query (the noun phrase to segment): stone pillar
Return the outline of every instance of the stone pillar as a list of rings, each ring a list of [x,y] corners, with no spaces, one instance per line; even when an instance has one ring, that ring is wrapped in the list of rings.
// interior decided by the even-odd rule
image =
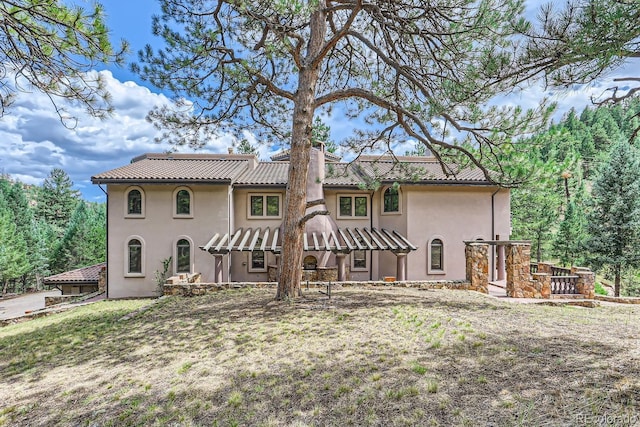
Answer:
[[[526,243],[508,243],[505,248],[506,252],[506,281],[507,296],[512,297],[516,297],[522,293],[526,288],[530,287],[531,278],[530,269],[530,244]]]
[[[98,289],[101,293],[106,291],[106,267],[102,267],[99,273],[98,280]]]
[[[496,249],[497,251],[497,267],[496,265],[497,273],[497,280],[504,280],[505,278],[505,250],[504,245],[500,244],[498,244]]]
[[[347,254],[343,253],[337,253],[336,256],[338,271],[337,276],[338,276],[336,281],[343,282],[347,280],[346,257]]]
[[[576,271],[575,275],[579,276],[578,277],[578,281],[576,286],[578,293],[584,295],[585,298],[593,299],[595,296],[595,274],[590,271]]]
[[[214,255],[214,282],[217,283],[221,283],[223,279],[223,255],[219,254],[215,254],[217,255]]]
[[[396,280],[399,281],[405,281],[406,279],[406,275],[407,253],[396,253],[397,259],[397,265]]]
[[[488,257],[489,249],[488,251],[489,245],[485,243],[475,242],[467,243],[465,248],[466,268],[466,278],[470,285],[470,289],[485,293],[488,293],[489,271],[489,261]]]
[[[551,275],[546,273],[533,273],[533,279],[536,284],[536,290],[538,294],[537,294],[532,297],[536,298],[542,298],[547,299],[551,298]]]
[[[553,264],[552,263],[540,262],[538,264],[538,273],[545,273],[551,275],[552,273],[552,268]]]

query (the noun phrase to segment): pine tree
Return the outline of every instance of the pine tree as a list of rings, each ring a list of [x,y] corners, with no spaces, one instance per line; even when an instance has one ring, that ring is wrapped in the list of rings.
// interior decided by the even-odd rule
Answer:
[[[588,244],[592,259],[592,265],[599,267],[609,266],[613,271],[615,286],[615,295],[620,296],[621,280],[623,269],[640,265],[640,157],[636,149],[626,142],[618,142],[611,146],[608,162],[603,164],[593,185],[591,211],[588,216],[588,229],[590,236]]]
[[[7,293],[8,285],[10,280],[19,278],[29,270],[29,264],[27,261],[27,248],[25,242],[17,232],[15,217],[8,205],[4,194],[0,191],[0,282],[2,285],[2,293]]]
[[[73,189],[73,183],[65,171],[55,167],[44,181],[38,192],[37,209],[37,215],[51,225],[53,229],[60,238],[63,234],[79,199],[79,192]]]

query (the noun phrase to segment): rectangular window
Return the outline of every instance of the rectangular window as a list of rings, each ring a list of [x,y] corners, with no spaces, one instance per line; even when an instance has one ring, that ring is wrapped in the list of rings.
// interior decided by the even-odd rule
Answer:
[[[351,216],[352,214],[352,199],[349,195],[349,197],[340,196],[340,216]]]
[[[267,195],[254,195],[249,195],[249,205],[248,214],[250,218],[259,217],[268,217],[277,218],[281,216],[281,197],[279,194]]]
[[[364,270],[368,269],[367,268],[366,251],[364,250],[354,250],[353,253],[353,269]]]
[[[271,195],[273,196],[266,196],[267,202],[267,209],[266,216],[279,216],[280,214],[279,209],[280,211],[279,200],[280,202],[280,197],[276,195]]]
[[[368,217],[368,196],[342,195],[338,197],[338,201],[339,217],[343,218],[348,217],[357,217],[364,218]]]
[[[355,197],[355,216],[364,217],[368,216],[367,215],[367,197]]]
[[[251,269],[254,270],[265,270],[266,267],[265,262],[265,252],[263,251],[254,251],[252,252],[251,253]]]
[[[251,203],[251,216],[263,216],[263,197],[261,196],[252,196],[250,197]]]

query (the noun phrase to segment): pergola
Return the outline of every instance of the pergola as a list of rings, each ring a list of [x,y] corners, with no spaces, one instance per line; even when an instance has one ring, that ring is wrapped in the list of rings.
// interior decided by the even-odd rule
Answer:
[[[346,266],[346,256],[355,250],[361,250],[392,251],[397,257],[397,280],[406,280],[406,255],[410,252],[417,249],[407,238],[395,230],[369,228],[337,228],[337,231],[303,233],[303,241],[304,251],[322,251],[331,252],[336,255],[339,281],[347,281]],[[215,256],[215,274],[216,282],[222,282],[222,256],[233,251],[259,251],[272,252],[278,257],[282,251],[279,228],[238,228],[232,233],[216,233],[201,249],[210,253]]]

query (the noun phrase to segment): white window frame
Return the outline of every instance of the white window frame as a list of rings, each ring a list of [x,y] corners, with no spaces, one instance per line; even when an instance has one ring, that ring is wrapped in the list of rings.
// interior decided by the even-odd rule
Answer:
[[[336,210],[338,219],[343,219],[360,220],[369,219],[371,214],[370,198],[368,193],[338,193],[336,196]],[[366,202],[367,214],[366,216],[355,216],[355,198],[365,198]],[[350,197],[352,201],[351,204],[351,215],[342,215],[341,210],[340,199],[344,197]]]
[[[445,240],[442,236],[436,235],[431,237],[428,242],[427,247],[427,258],[428,274],[446,274],[446,265],[445,246],[446,248]],[[441,244],[441,269],[436,269],[432,268],[432,243],[436,240],[440,240]]]
[[[194,218],[194,208],[195,202],[193,191],[189,187],[183,186],[175,188],[172,194],[172,210],[173,218]],[[178,214],[177,211],[178,208],[177,203],[177,198],[178,192],[183,190],[187,191],[189,195],[189,214]]]
[[[381,196],[381,202],[380,211],[381,215],[402,215],[402,193],[400,187],[397,187],[398,201],[398,211],[393,211],[385,212],[385,194],[387,190],[394,188],[394,186],[387,186],[382,189]]]
[[[195,253],[193,240],[189,236],[181,235],[176,238],[173,243],[173,270],[174,274],[190,274],[195,271],[194,266],[194,257]],[[183,239],[188,241],[190,246],[189,249],[189,272],[178,272],[178,250],[177,243]]]
[[[146,243],[144,239],[138,235],[130,235],[125,239],[124,244],[124,277],[145,277],[146,265]],[[129,242],[134,239],[140,241],[141,245],[141,272],[130,272],[129,269],[130,260],[129,257]]]
[[[145,192],[141,187],[137,186],[130,186],[125,190],[124,197],[124,217],[127,218],[137,218],[135,219],[145,218]],[[130,192],[134,190],[139,190],[141,197],[141,213],[138,214],[134,213],[129,213],[128,207],[129,203],[128,201]]]
[[[282,219],[283,202],[283,198],[281,193],[273,192],[253,192],[247,194],[247,219],[259,219],[263,220],[268,219]],[[267,209],[267,197],[274,196],[278,197],[278,215],[270,216],[266,215]],[[263,201],[263,215],[252,215],[252,210],[251,201],[252,197],[262,197]]]

